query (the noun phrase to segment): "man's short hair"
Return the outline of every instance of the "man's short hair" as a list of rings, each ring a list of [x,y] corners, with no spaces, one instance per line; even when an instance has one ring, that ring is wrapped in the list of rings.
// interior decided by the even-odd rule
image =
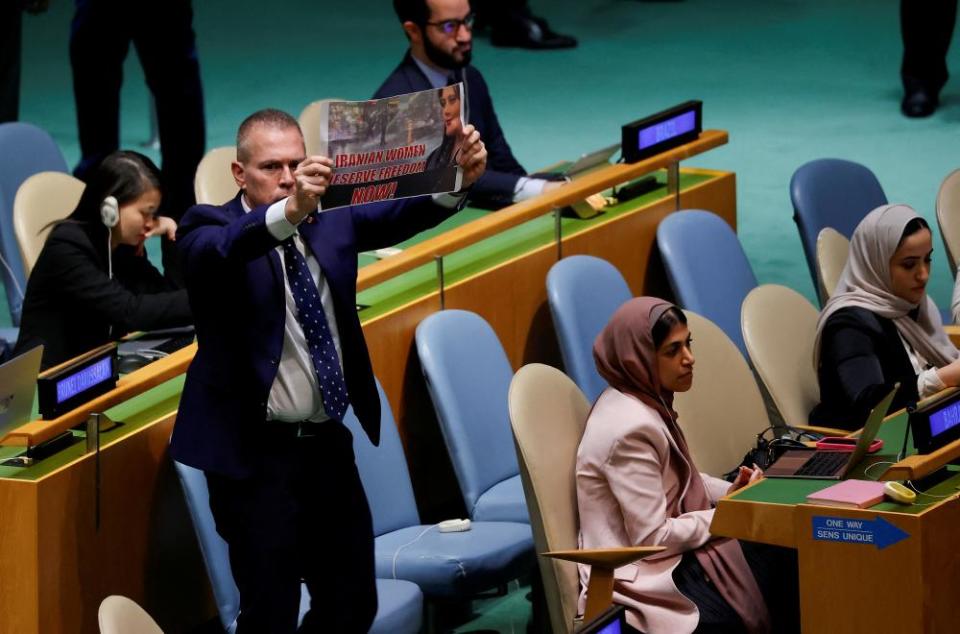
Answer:
[[[249,158],[248,138],[253,128],[258,125],[263,125],[279,129],[295,128],[302,133],[298,121],[291,115],[278,109],[266,108],[253,113],[242,122],[238,129],[236,143],[238,161],[244,162]]]
[[[429,21],[431,11],[427,4],[427,0],[393,0],[393,5],[396,13],[401,23],[410,22],[422,27]]]

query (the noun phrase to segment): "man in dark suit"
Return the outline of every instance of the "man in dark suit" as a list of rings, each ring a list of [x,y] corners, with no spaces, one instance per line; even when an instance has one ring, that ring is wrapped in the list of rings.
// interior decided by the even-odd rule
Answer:
[[[296,632],[301,580],[305,581],[313,602],[300,627],[301,632],[367,632],[376,612],[371,516],[354,462],[351,436],[341,422],[349,403],[372,442],[378,443],[380,406],[370,361],[356,311],[357,252],[392,245],[442,221],[463,205],[459,194],[346,207],[317,214],[318,204],[332,175],[330,158],[305,155],[304,139],[295,119],[274,109],[253,113],[239,128],[233,174],[241,192],[225,206],[196,205],[183,216],[176,241],[182,251],[199,346],[186,378],[170,452],[175,459],[205,471],[217,530],[229,544],[231,566],[240,592],[239,633]],[[486,154],[477,132],[469,125],[463,131],[463,184],[468,188],[485,169]]]
[[[374,99],[442,87],[452,82],[463,82],[467,97],[464,109],[466,120],[475,126],[485,141],[488,152],[488,169],[470,193],[471,204],[495,209],[530,198],[563,183],[527,177],[526,172],[513,155],[498,121],[486,83],[478,70],[470,65],[473,16],[468,0],[394,0],[394,7],[410,45],[404,59],[374,94]]]

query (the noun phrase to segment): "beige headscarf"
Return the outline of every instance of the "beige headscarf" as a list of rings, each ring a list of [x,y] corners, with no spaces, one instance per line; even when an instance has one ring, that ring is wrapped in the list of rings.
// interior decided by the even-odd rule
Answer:
[[[653,326],[672,305],[661,299],[650,297],[639,297],[630,300],[619,308],[594,342],[593,353],[598,372],[614,389],[634,396],[657,411],[662,419],[682,459],[673,463],[682,471],[678,480],[687,484],[677,509],[678,513],[706,510],[712,506],[702,478],[696,470],[684,435],[676,422],[677,414],[672,410],[673,393],[663,388],[660,380],[652,334]],[[737,540],[717,537],[694,551],[704,571],[721,595],[741,618],[748,633],[757,634],[770,632],[770,617],[761,592]]]
[[[850,254],[834,294],[823,308],[818,321],[814,351],[814,367],[819,368],[820,343],[824,327],[831,315],[843,308],[860,307],[893,321],[901,335],[914,350],[929,363],[939,368],[947,365],[960,355],[944,331],[939,311],[931,299],[925,294],[919,307],[896,295],[890,290],[891,284],[890,261],[899,244],[905,227],[913,219],[919,217],[913,209],[905,205],[897,204],[878,207],[869,213],[855,229],[850,246]],[[909,314],[917,310],[916,319]]]

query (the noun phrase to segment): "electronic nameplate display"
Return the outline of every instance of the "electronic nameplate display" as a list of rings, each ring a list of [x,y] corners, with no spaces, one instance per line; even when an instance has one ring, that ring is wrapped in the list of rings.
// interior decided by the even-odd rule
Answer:
[[[692,100],[651,116],[622,126],[622,154],[625,162],[633,163],[681,145],[697,138],[702,130],[702,101]]]
[[[960,391],[911,413],[909,420],[915,446],[919,454],[928,454],[955,441],[960,439]]]
[[[101,350],[43,374],[38,380],[38,389],[39,411],[43,419],[55,418],[116,387],[118,375],[117,346],[112,344],[109,349]]]

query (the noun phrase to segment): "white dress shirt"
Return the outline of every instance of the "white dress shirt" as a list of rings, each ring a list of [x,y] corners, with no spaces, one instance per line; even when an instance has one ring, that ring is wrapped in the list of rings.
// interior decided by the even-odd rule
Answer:
[[[297,318],[297,308],[285,271],[283,245],[278,245],[275,249],[279,256],[284,279],[285,319],[283,347],[277,373],[270,390],[267,405],[267,419],[284,422],[312,421],[321,422],[329,419],[324,409],[316,373],[303,330]],[[281,242],[293,237],[295,246],[305,258],[311,277],[318,288],[324,313],[326,317],[342,371],[343,362],[338,329],[331,292],[314,255],[301,238],[296,226],[288,221],[285,214],[287,197],[269,206],[264,217],[268,233]],[[463,193],[434,195],[433,199],[436,204],[452,209],[462,202]],[[243,194],[240,199],[245,212],[252,210]]]

